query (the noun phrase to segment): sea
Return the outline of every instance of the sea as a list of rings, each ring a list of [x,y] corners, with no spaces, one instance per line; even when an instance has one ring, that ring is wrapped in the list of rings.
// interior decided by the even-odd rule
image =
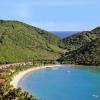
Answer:
[[[80,31],[51,31],[52,33],[60,37],[60,38],[64,38],[70,36],[79,32]]]
[[[36,97],[41,99],[44,100],[100,100],[100,72],[93,70],[86,69],[82,68],[78,68],[77,66],[73,67],[70,65],[71,66],[65,65],[61,65],[63,66],[51,68],[47,68],[35,71],[29,73],[19,82],[18,87],[20,87],[24,90],[28,92]]]

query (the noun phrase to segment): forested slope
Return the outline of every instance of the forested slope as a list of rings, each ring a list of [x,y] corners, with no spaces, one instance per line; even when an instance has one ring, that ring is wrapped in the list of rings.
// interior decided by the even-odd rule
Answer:
[[[0,20],[0,63],[9,63],[23,61],[33,59],[56,59],[58,55],[61,50],[61,42],[60,38],[55,35],[54,35],[51,33],[43,30],[26,24],[18,21],[10,21]]]
[[[79,33],[67,38],[65,43],[66,45],[66,49],[67,49],[65,53],[63,53],[59,60],[63,63],[77,64],[90,65],[100,65],[100,29],[99,27],[89,32],[85,32]]]

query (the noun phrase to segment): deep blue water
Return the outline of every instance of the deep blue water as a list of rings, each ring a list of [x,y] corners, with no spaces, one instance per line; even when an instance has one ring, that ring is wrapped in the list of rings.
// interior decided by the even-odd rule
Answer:
[[[62,38],[64,38],[74,34],[78,32],[76,31],[53,31],[51,32],[58,36]]]
[[[28,91],[29,92],[33,95],[44,100],[100,100],[100,73],[93,72],[91,71],[83,70],[81,69],[68,67],[62,66],[63,67],[55,68],[47,68],[43,69],[33,72],[30,73],[25,76],[19,83],[19,87],[20,87],[24,90]]]

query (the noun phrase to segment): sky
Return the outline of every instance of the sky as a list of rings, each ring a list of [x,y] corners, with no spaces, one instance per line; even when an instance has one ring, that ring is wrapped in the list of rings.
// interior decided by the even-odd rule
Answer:
[[[90,30],[98,26],[100,26],[100,0],[0,0],[0,19],[9,20],[16,20],[24,22],[34,26],[36,26],[49,31],[81,31]]]

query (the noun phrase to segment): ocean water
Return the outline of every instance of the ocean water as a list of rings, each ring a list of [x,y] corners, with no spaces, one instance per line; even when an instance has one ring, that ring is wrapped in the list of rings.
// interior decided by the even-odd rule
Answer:
[[[28,74],[19,82],[18,86],[22,88],[23,90],[27,91],[33,95],[37,97],[42,99],[43,100],[100,100],[100,73],[98,73],[94,71],[84,70],[76,68],[67,67],[65,66],[61,66],[63,67],[47,68],[43,69],[33,72],[32,72]]]
[[[53,33],[61,38],[64,38],[74,34],[78,32],[79,31],[52,31],[52,33]]]

